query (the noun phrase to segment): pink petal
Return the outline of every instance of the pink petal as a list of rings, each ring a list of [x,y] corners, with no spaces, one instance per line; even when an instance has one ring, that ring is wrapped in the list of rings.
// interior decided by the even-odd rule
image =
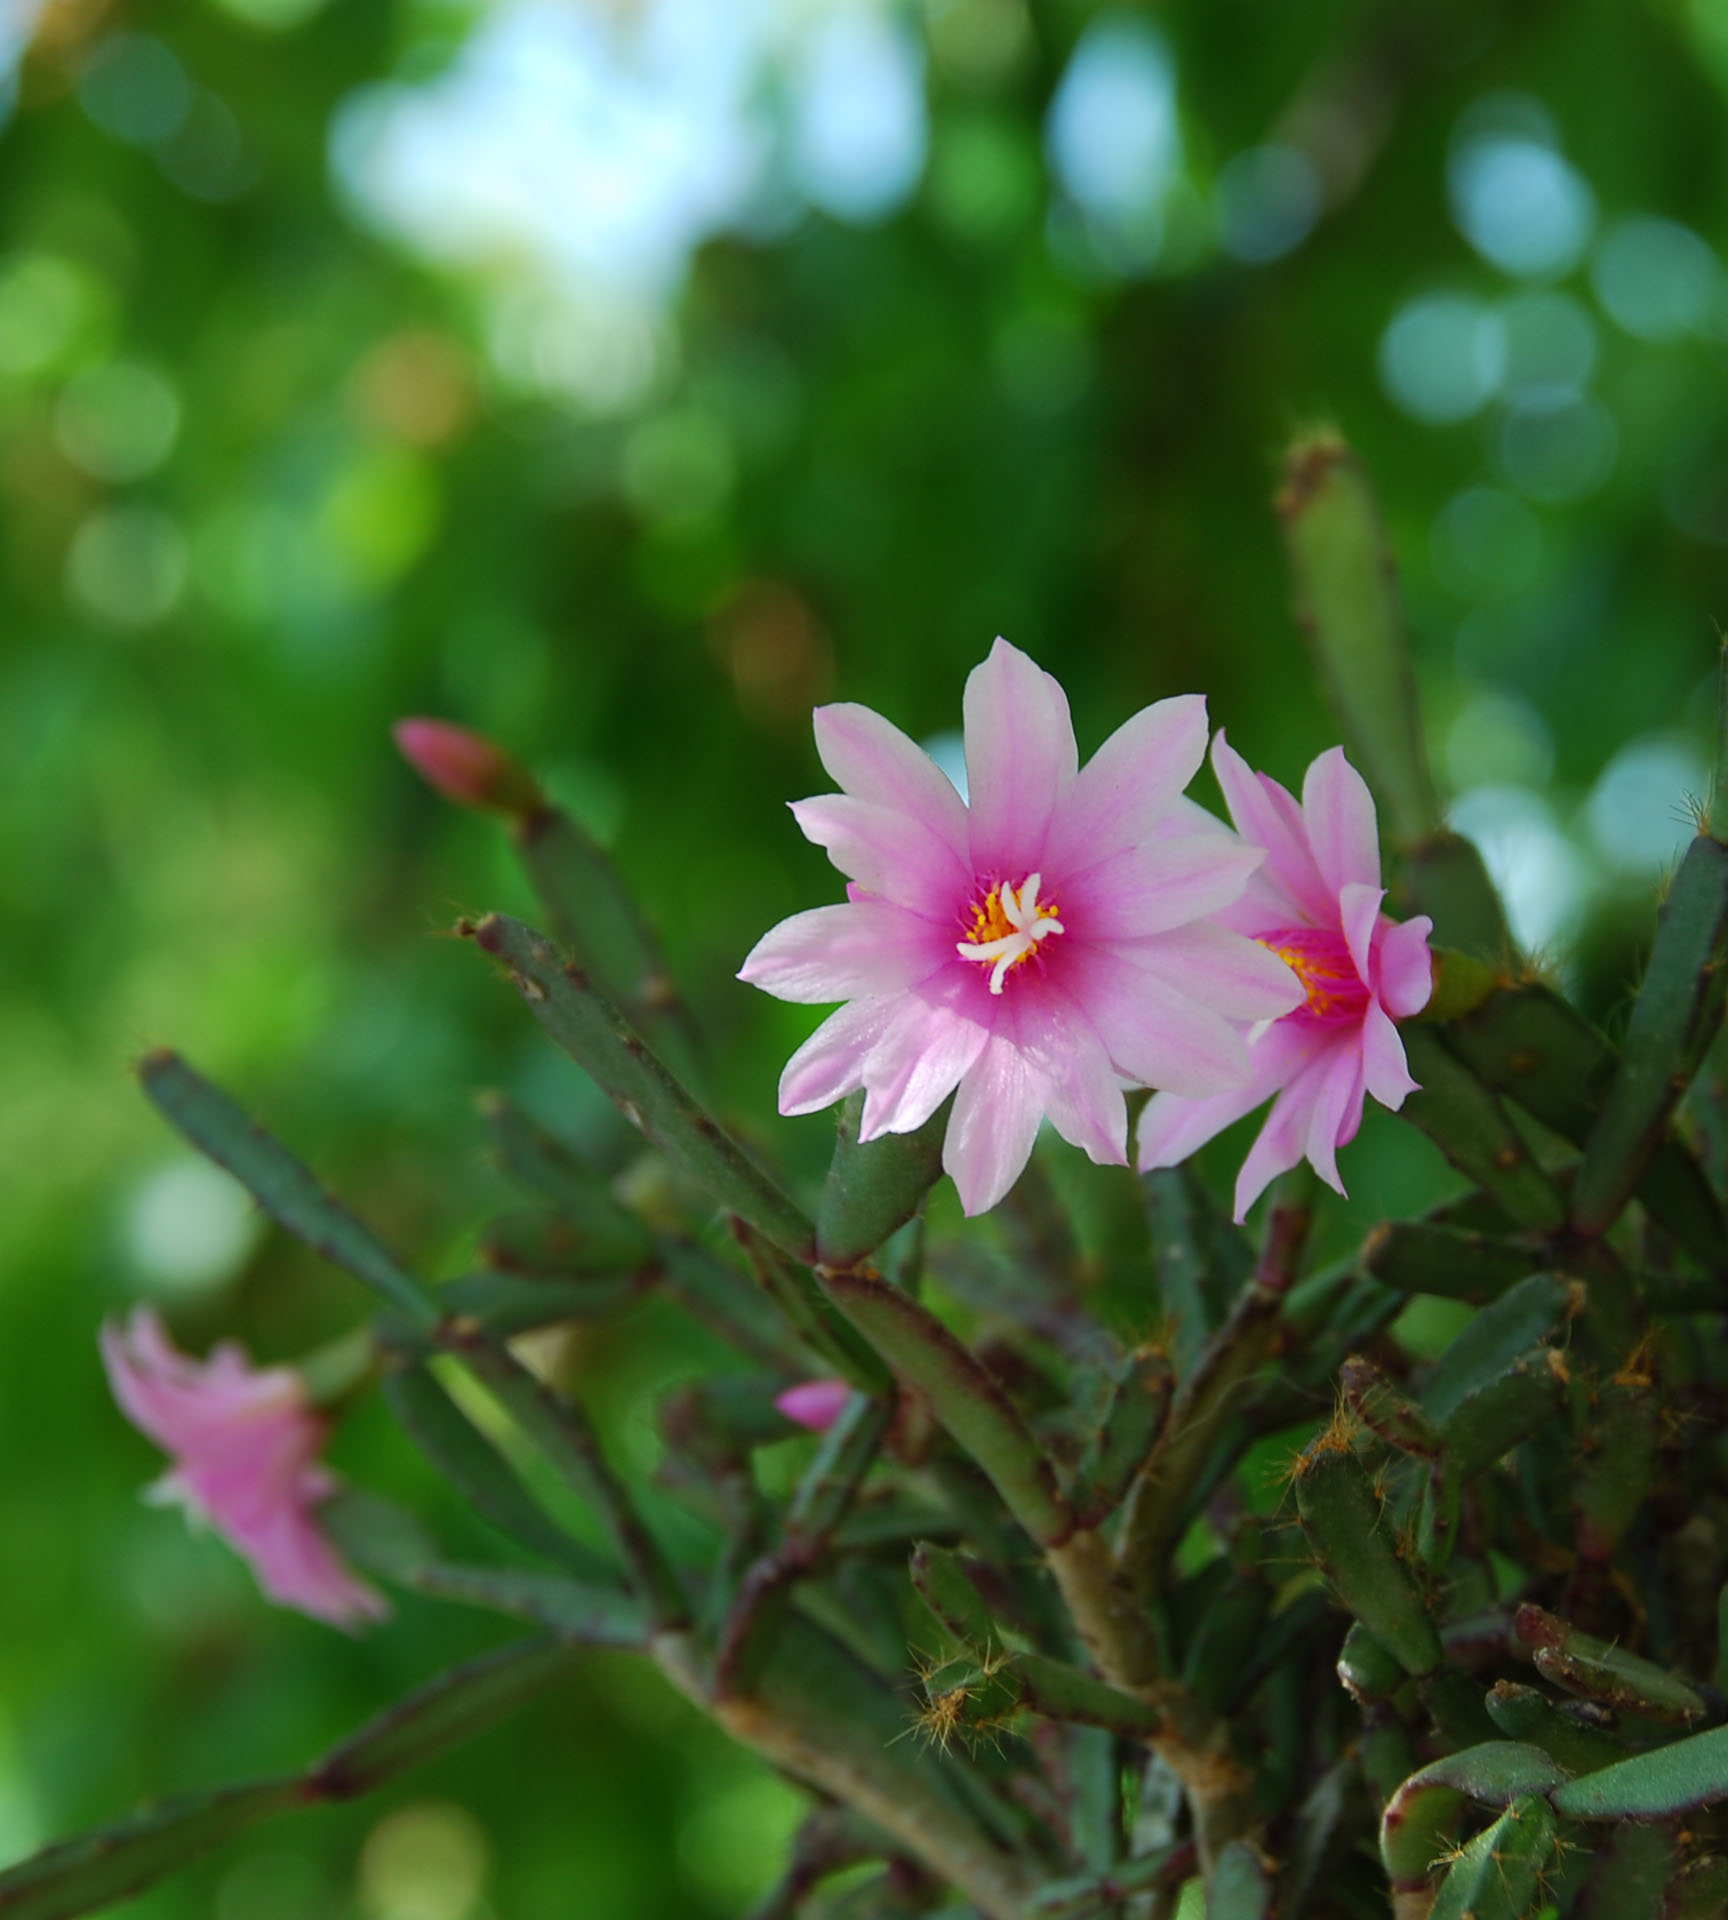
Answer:
[[[1265,1030],[1249,1047],[1249,1078],[1243,1086],[1203,1099],[1186,1099],[1170,1093],[1155,1093],[1141,1114],[1138,1131],[1138,1165],[1141,1171],[1177,1165],[1220,1132],[1263,1103],[1295,1076],[1312,1056],[1318,1043],[1312,1034],[1295,1023],[1279,1022]]]
[[[1126,1164],[1127,1120],[1125,1096],[1104,1045],[1089,1019],[1063,990],[1047,981],[1034,1001],[1029,995],[1017,1021],[1021,1047],[1042,1083],[1044,1108],[1058,1133],[1100,1165]]]
[[[1341,929],[1361,981],[1367,986],[1372,982],[1371,951],[1384,891],[1381,887],[1350,883],[1339,890],[1339,914]]]
[[[1432,960],[1427,943],[1433,927],[1428,916],[1419,916],[1408,921],[1391,925],[1386,931],[1378,953],[1379,978],[1376,989],[1385,1008],[1394,1018],[1407,1018],[1423,1010],[1432,994]]]
[[[1054,873],[1078,874],[1112,854],[1142,842],[1154,832],[1198,770],[1205,753],[1207,734],[1205,698],[1190,694],[1164,700],[1147,707],[1116,731],[1079,773],[1058,810],[1043,857]]]
[[[889,995],[850,1003],[832,1014],[792,1056],[783,1071],[778,1088],[778,1111],[787,1117],[824,1109],[863,1084],[864,1061],[903,1009],[904,995]]]
[[[1292,920],[1314,924],[1330,923],[1335,895],[1323,882],[1307,837],[1300,807],[1284,788],[1269,776],[1254,771],[1229,745],[1221,729],[1213,746],[1212,765],[1238,833],[1246,843],[1264,848],[1268,857],[1254,884],[1254,892],[1266,895],[1269,907],[1287,925]]]
[[[941,834],[907,813],[840,795],[825,795],[791,803],[791,811],[806,837],[826,850],[837,869],[872,894],[935,919],[955,919],[973,892],[973,874]]]
[[[1334,1046],[1310,1072],[1314,1083],[1304,1146],[1306,1156],[1324,1182],[1341,1195],[1346,1193],[1336,1167],[1336,1149],[1354,1137],[1360,1123],[1363,1104],[1362,1052],[1360,1046],[1348,1040]]]
[[[854,703],[836,703],[816,708],[813,719],[817,751],[827,772],[844,792],[861,800],[910,815],[944,839],[963,863],[968,859],[969,827],[966,805],[939,766],[900,729],[867,707]]]
[[[859,1138],[866,1142],[884,1133],[912,1131],[928,1120],[978,1058],[1001,1012],[1002,1001],[980,991],[981,982],[959,963],[897,999],[895,1017],[864,1061],[862,1075],[866,1097]]]
[[[1075,945],[1064,952],[1063,982],[1087,1014],[1118,1071],[1134,1083],[1199,1098],[1241,1087],[1249,1077],[1248,1053],[1242,1035],[1218,1014],[1155,980],[1121,951]]]
[[[1305,990],[1291,966],[1265,947],[1210,921],[1198,921],[1134,943],[1127,951],[1133,963],[1159,983],[1229,1018],[1253,1022],[1279,1018],[1305,1003]]]
[[[1349,883],[1376,887],[1380,881],[1380,864],[1375,807],[1365,781],[1346,759],[1341,746],[1318,756],[1309,768],[1303,788],[1303,811],[1307,833],[1321,876],[1335,897]]]
[[[873,900],[808,910],[782,921],[757,943],[737,977],[786,1001],[817,1004],[878,995],[907,988],[926,978],[953,955],[954,942],[947,930],[888,901]]]
[[[1397,1112],[1409,1093],[1419,1089],[1409,1073],[1406,1054],[1393,1022],[1378,1003],[1371,1003],[1363,1022],[1361,1033],[1361,1055],[1366,1091],[1385,1107]]]
[[[945,1138],[943,1164],[956,1185],[965,1214],[974,1216],[994,1206],[1016,1181],[1028,1161],[1044,1111],[1040,1085],[1014,1037],[1010,1021],[992,1034],[977,1062],[960,1082]]]
[[[1239,1172],[1235,1190],[1234,1221],[1241,1225],[1250,1207],[1276,1177],[1297,1165],[1304,1157],[1311,1116],[1319,1085],[1319,1072],[1313,1066],[1280,1091]]]
[[[969,795],[971,866],[976,871],[1016,884],[1042,864],[1045,844],[1056,810],[1076,775],[1077,752],[1066,698],[1059,684],[1022,652],[999,637],[987,659],[968,676],[963,701],[965,749]]]
[[[1155,840],[1114,855],[1075,880],[1052,878],[1049,889],[1072,939],[1100,942],[1141,939],[1201,919],[1234,901],[1264,857],[1261,850],[1209,834]]]
[[[851,1395],[851,1389],[845,1381],[833,1378],[821,1378],[801,1382],[777,1395],[773,1405],[789,1420],[814,1432],[826,1432],[843,1411]]]

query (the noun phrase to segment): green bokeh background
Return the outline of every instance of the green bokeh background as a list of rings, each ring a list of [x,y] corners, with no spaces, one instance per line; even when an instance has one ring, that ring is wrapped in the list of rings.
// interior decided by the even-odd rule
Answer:
[[[537,391],[496,354],[498,304],[534,270],[506,248],[481,267],[435,266],[360,218],[330,167],[331,118],[359,87],[427,84],[460,60],[488,11],[449,0],[47,0],[0,142],[0,1844],[8,1857],[148,1794],[294,1763],[417,1679],[499,1637],[491,1624],[421,1603],[357,1641],[264,1606],[225,1550],[136,1501],[155,1459],[112,1410],[94,1355],[98,1320],[154,1296],[192,1347],[229,1333],[278,1359],[342,1329],[361,1307],[350,1285],[234,1214],[137,1098],[127,1060],[168,1040],[250,1101],[354,1202],[434,1272],[457,1271],[503,1187],[479,1151],[472,1096],[500,1084],[575,1127],[589,1103],[474,955],[439,936],[460,909],[530,904],[496,832],[437,803],[393,757],[388,723],[406,711],[456,717],[505,739],[607,843],[637,886],[711,1038],[724,1105],[807,1180],[825,1158],[826,1123],[772,1118],[777,1065],[812,1022],[731,978],[759,931],[837,886],[781,805],[820,786],[807,709],[825,696],[866,700],[922,738],[955,726],[963,675],[1001,631],[1065,679],[1085,751],[1145,700],[1198,688],[1247,754],[1288,781],[1332,738],[1287,613],[1271,500],[1280,446],[1303,423],[1336,420],[1371,464],[1403,567],[1434,757],[1475,821],[1523,823],[1504,844],[1548,954],[1600,1018],[1621,1005],[1690,766],[1706,765],[1716,621],[1728,613],[1728,230],[1728,6],[1721,0],[1320,4],[1187,0],[1107,19],[1174,74],[1181,152],[1152,204],[1115,226],[1051,177],[1049,104],[1098,10],[1074,0],[932,0],[890,16],[920,64],[929,156],[903,203],[865,221],[809,209],[702,247],[663,309],[659,371],[622,410]],[[628,1661],[608,1656],[535,1712],[372,1805],[299,1816],[138,1903],[151,1920],[522,1920],[740,1914],[769,1881],[798,1803]],[[1570,258],[1510,273],[1470,243],[1448,194],[1470,126],[1529,127],[1594,209]],[[583,1359],[629,1464],[651,1469],[656,1394],[713,1361],[702,1341],[650,1310],[598,1337]],[[1271,140],[1309,155],[1325,204],[1301,241],[1267,262],[1236,258],[1216,212],[1232,158]],[[119,132],[140,68],[101,90],[119,36],[145,36],[202,89],[179,129]],[[338,1462],[462,1526],[375,1408],[340,1436]],[[1693,234],[1666,257],[1676,287],[1637,306],[1603,252],[1626,218],[1654,213]],[[1394,318],[1436,294],[1464,300],[1466,346],[1406,331],[1424,404],[1385,370]],[[1351,1219],[1430,1177],[1420,1151],[1369,1130]],[[1617,753],[1654,749],[1654,785],[1601,786]],[[788,113],[789,74],[765,76],[756,110],[771,142]],[[570,4],[629,39],[637,9]]]

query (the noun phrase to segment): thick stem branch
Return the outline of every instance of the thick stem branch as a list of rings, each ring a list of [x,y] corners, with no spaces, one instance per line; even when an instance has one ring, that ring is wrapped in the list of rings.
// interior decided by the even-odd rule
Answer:
[[[981,1831],[935,1799],[919,1793],[914,1782],[883,1752],[846,1742],[840,1729],[799,1713],[795,1704],[757,1694],[717,1699],[711,1694],[695,1643],[684,1633],[657,1636],[651,1650],[658,1666],[676,1688],[740,1742],[770,1762],[870,1820],[933,1872],[961,1891],[988,1920],[1021,1920],[1040,1879],[1033,1869],[996,1849]]]

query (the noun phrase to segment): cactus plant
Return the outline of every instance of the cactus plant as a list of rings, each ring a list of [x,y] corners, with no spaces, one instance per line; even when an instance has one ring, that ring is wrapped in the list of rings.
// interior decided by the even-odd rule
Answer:
[[[1301,616],[1396,831],[1394,885],[1436,923],[1437,977],[1425,1010],[1389,991],[1414,1092],[1383,1071],[1378,1088],[1457,1170],[1458,1194],[1425,1217],[1380,1222],[1342,1263],[1310,1256],[1346,1120],[1318,1082],[1267,1121],[1264,1172],[1285,1168],[1252,1234],[1190,1165],[1129,1172],[1119,1089],[1096,1094],[1117,1130],[1093,1128],[1048,1048],[1079,1030],[1053,962],[1039,1031],[993,1028],[984,1093],[963,1065],[916,1097],[867,1063],[841,1112],[826,1187],[802,1198],[703,1103],[694,1033],[619,875],[501,753],[414,722],[403,745],[445,791],[508,815],[553,933],[495,914],[459,927],[673,1174],[647,1206],[506,1100],[488,1099],[483,1120],[523,1202],[482,1236],[484,1270],[435,1282],[416,1274],[230,1098],[165,1051],[142,1063],[147,1097],[282,1226],[368,1289],[377,1309],[331,1396],[301,1371],[303,1419],[326,1418],[373,1377],[419,1453],[499,1536],[494,1562],[453,1563],[411,1515],[362,1490],[313,1485],[321,1544],[369,1581],[530,1622],[534,1632],[426,1686],[304,1772],[164,1803],[0,1872],[0,1917],[49,1920],[98,1910],[255,1822],[371,1788],[541,1689],[595,1646],[633,1649],[721,1726],[812,1793],[811,1817],[765,1914],[822,1913],[831,1876],[876,1861],[845,1912],[969,1911],[988,1920],[1171,1916],[1187,1892],[1215,1916],[1673,1916],[1721,1913],[1728,1898],[1728,1522],[1720,1469],[1728,1421],[1723,1170],[1694,1086],[1716,1101],[1728,902],[1728,823],[1707,808],[1656,920],[1650,963],[1618,1048],[1518,959],[1475,852],[1446,832],[1426,769],[1386,545],[1361,465],[1329,434],[1295,447],[1280,502]],[[680,1389],[663,1423],[706,1558],[659,1540],[573,1393],[533,1372],[510,1343],[533,1328],[604,1316],[649,1289],[697,1314],[736,1350],[736,1371]],[[1389,1021],[1368,988],[1350,1000],[1328,941],[1369,948],[1378,890],[1346,878],[1284,953],[1298,986],[1279,1000],[1271,934],[1162,948],[1169,966],[1201,958],[1248,1020]],[[961,1232],[923,1218],[945,1155],[980,1210],[1014,1179],[1041,1102],[1134,1206],[1078,1229],[1036,1161],[998,1214]],[[980,994],[1081,945],[1083,914],[1039,905],[1044,874],[1003,873],[958,932]],[[603,1547],[574,1537],[445,1384],[456,1369],[589,1508]],[[1085,837],[1121,827],[1128,754],[1200,724],[1187,706],[1106,750],[1093,788],[1065,787]],[[889,743],[850,708],[827,739],[837,779]],[[861,800],[806,803],[825,843],[884,831]],[[802,1473],[771,1499],[753,1456],[808,1429]],[[1412,1299],[1463,1304],[1439,1350],[1402,1332]],[[1077,778],[1035,728],[1013,747],[1032,781]],[[1308,794],[1315,847],[1349,793],[1331,773]],[[1255,864],[1219,837],[1220,909]],[[1231,762],[1243,803],[1299,820]],[[1193,1072],[1170,1099],[1233,1099]],[[846,1017],[868,1040],[875,1002],[863,985]],[[954,796],[926,789],[917,804],[951,822]],[[864,922],[814,916],[823,940]]]

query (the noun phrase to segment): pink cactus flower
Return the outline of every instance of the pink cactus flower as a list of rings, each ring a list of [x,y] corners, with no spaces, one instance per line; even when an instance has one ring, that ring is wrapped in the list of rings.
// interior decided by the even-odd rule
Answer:
[[[826,1432],[839,1417],[851,1395],[851,1389],[845,1381],[835,1378],[817,1378],[799,1383],[777,1395],[773,1405],[789,1420],[814,1432]]]
[[[1432,991],[1428,917],[1395,923],[1383,915],[1376,813],[1369,789],[1338,747],[1318,757],[1307,771],[1301,805],[1276,780],[1253,772],[1219,733],[1212,761],[1239,835],[1268,854],[1239,899],[1218,910],[1218,919],[1287,961],[1305,989],[1302,1004],[1251,1035],[1251,1076],[1242,1087],[1198,1100],[1174,1092],[1158,1092],[1141,1115],[1137,1160],[1142,1171],[1174,1165],[1270,1097],[1274,1104],[1241,1169],[1234,1192],[1237,1222],[1272,1179],[1306,1157],[1321,1178],[1342,1195],[1335,1153],[1358,1132],[1367,1094],[1394,1111],[1415,1088],[1394,1022],[1421,1011]]]
[[[993,1207],[1024,1169],[1042,1118],[1100,1164],[1126,1161],[1125,1081],[1205,1098],[1245,1084],[1249,1066],[1240,1024],[1278,1016],[1300,1003],[1301,987],[1276,955],[1206,917],[1238,898],[1264,856],[1260,849],[1168,827],[1206,750],[1206,707],[1199,695],[1166,699],[1138,713],[1080,770],[1067,702],[1057,681],[1000,638],[965,686],[964,709],[968,804],[929,757],[888,721],[858,704],[827,705],[814,713],[817,752],[842,792],[793,803],[797,823],[849,879],[848,902],[798,914],[771,930],[748,957],[739,977],[787,1001],[845,1003],[790,1060],[779,1085],[780,1112],[807,1114],[863,1087],[862,1140],[918,1128],[954,1093],[942,1157],[969,1215]]]
[[[149,1498],[178,1503],[214,1529],[249,1562],[265,1594],[279,1603],[345,1628],[389,1611],[384,1599],[350,1573],[316,1523],[314,1508],[336,1490],[337,1482],[317,1461],[327,1426],[308,1404],[301,1378],[291,1367],[253,1369],[241,1347],[224,1342],[201,1364],[176,1350],[154,1310],[137,1309],[126,1326],[104,1325],[100,1347],[112,1390],[127,1418],[174,1459],[172,1469],[151,1488]]]

